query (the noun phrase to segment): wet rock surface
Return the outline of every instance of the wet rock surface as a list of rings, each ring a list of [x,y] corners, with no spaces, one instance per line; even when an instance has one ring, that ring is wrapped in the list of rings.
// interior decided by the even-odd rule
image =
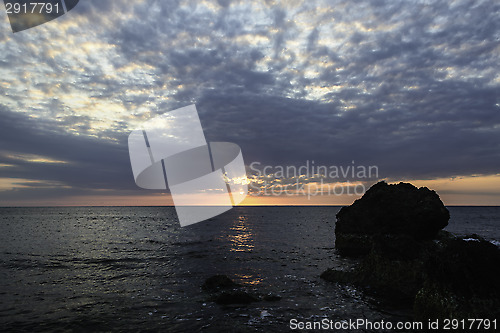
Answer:
[[[416,295],[414,307],[416,317],[422,318],[500,318],[500,249],[491,243],[476,235],[448,239],[426,260],[424,269],[426,277],[422,287]]]
[[[365,255],[369,253],[373,245],[375,235],[405,235],[415,240],[430,239],[436,236],[439,230],[447,226],[450,215],[437,193],[424,187],[418,188],[408,183],[401,183],[394,185],[390,185],[385,182],[379,182],[371,187],[364,195],[350,206],[342,208],[337,215],[337,221],[335,229],[336,241],[336,248],[342,255],[355,256]]]
[[[244,305],[260,301],[275,302],[281,300],[281,296],[270,293],[263,295],[247,291],[240,285],[231,280],[227,275],[215,275],[206,279],[202,286],[202,290],[211,294],[209,300],[221,305]]]
[[[216,291],[224,289],[233,288],[238,286],[238,285],[225,275],[215,275],[206,279],[203,285],[202,284],[202,289],[205,291]]]
[[[449,213],[435,192],[425,188],[418,189],[412,185],[403,183],[391,185],[381,182],[369,189],[364,196],[349,207],[345,207],[337,214],[336,237],[336,248],[341,255],[362,257],[359,263],[354,269],[347,271],[328,269],[320,275],[322,279],[333,282],[357,285],[387,301],[413,306],[416,319],[455,318],[496,318],[500,316],[500,249],[496,246],[476,235],[457,237],[441,229],[448,224]]]

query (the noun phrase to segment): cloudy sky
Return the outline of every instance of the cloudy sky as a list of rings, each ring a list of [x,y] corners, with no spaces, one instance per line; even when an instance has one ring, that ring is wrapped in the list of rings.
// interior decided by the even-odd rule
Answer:
[[[382,178],[390,182],[408,181],[437,190],[446,204],[473,204],[500,205],[500,1],[461,0],[285,1],[200,1],[196,0],[148,1],[120,1],[82,0],[73,10],[54,21],[13,34],[4,7],[0,11],[0,205],[154,205],[171,203],[169,195],[136,188],[132,174],[127,145],[127,135],[153,116],[191,104],[196,104],[207,140],[234,142],[242,148],[245,163],[259,162],[261,166],[301,166],[308,162],[329,166],[378,166],[378,177],[361,180],[366,186]],[[251,197],[247,203],[332,204],[351,204],[355,196],[323,196],[310,199],[300,196],[287,198]]]

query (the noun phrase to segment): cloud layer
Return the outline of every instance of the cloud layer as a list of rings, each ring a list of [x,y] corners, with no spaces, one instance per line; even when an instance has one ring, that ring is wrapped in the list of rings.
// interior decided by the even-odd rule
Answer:
[[[169,110],[196,102],[208,141],[233,141],[242,147],[246,163],[258,161],[264,165],[302,165],[308,160],[323,165],[377,165],[382,179],[425,179],[499,173],[500,157],[500,3],[492,1],[290,1],[82,1],[76,8],[59,19],[30,30],[12,35],[5,12],[0,13],[0,117],[0,179],[19,179],[18,186],[5,185],[0,198],[87,193],[105,190],[127,193],[134,190],[126,143],[127,134],[145,120]],[[23,180],[39,181],[26,184]]]

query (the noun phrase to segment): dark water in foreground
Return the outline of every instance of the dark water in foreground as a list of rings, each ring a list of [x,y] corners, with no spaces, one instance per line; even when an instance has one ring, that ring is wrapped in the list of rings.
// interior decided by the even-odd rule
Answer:
[[[290,319],[318,321],[325,317],[336,321],[363,318],[375,321],[410,321],[409,311],[384,307],[354,288],[323,282],[318,276],[328,267],[347,267],[353,263],[337,256],[333,249],[335,215],[340,207],[238,207],[214,219],[185,228],[179,227],[173,207],[107,207],[103,208],[0,208],[0,331],[164,331],[183,332],[204,331],[209,332],[238,331],[288,331]],[[208,300],[209,295],[203,292],[200,287],[206,278],[215,274],[225,274],[258,294],[274,293],[283,297],[277,302],[262,301],[246,306],[220,306]],[[447,229],[458,234],[475,233],[500,242],[500,207],[451,207],[452,221]]]

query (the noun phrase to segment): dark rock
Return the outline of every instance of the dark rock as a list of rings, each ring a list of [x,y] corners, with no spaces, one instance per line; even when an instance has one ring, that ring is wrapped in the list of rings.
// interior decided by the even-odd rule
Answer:
[[[401,302],[413,306],[415,318],[419,320],[454,318],[462,319],[473,318],[500,318],[500,248],[476,235],[464,237],[457,237],[441,229],[448,225],[449,213],[435,192],[425,188],[417,188],[410,184],[389,185],[382,181],[369,189],[362,198],[356,201],[351,206],[342,208],[337,215],[335,247],[341,255],[364,255],[357,266],[351,271],[341,271],[330,269],[321,274],[321,278],[328,281],[353,284],[375,293],[386,301]]]
[[[341,255],[353,257],[357,257],[365,255],[369,253],[373,245],[373,240],[371,235],[351,234],[336,232],[335,239],[335,247]]]
[[[235,283],[229,278],[225,275],[214,275],[205,280],[204,284],[202,285],[202,289],[206,291],[217,291],[223,289],[233,288],[238,286],[239,285]]]
[[[372,239],[372,248],[370,254],[385,258],[389,260],[412,260],[420,258],[425,247],[430,245],[430,242],[418,241],[407,235],[374,235]]]
[[[494,294],[500,297],[500,249],[491,243],[476,235],[471,235],[450,240],[436,252],[436,255],[430,258],[427,263],[427,267],[429,278],[443,286],[444,285],[465,296],[477,295],[482,297]],[[454,279],[449,279],[452,275]]]
[[[371,252],[360,264],[355,270],[354,276],[356,284],[370,289],[374,292],[382,297],[395,303],[403,303],[410,304],[414,301],[414,296],[421,286],[424,279],[423,268],[423,261],[418,259],[392,259],[380,253]]]
[[[496,246],[476,235],[464,237],[456,237],[442,230],[435,240],[426,240],[414,241],[402,236],[386,235],[374,238],[374,244],[369,254],[365,256],[352,271],[341,271],[329,268],[319,276],[326,281],[341,283],[353,284],[377,295],[386,302],[414,307],[414,317],[419,320],[454,318],[500,318],[500,249]],[[411,246],[407,246],[406,242],[410,242]]]
[[[500,318],[500,249],[496,246],[476,235],[452,239],[445,241],[426,262],[425,267],[427,278],[415,299],[415,315],[419,318]]]
[[[350,271],[337,270],[335,269],[330,268],[323,272],[320,276],[320,278],[325,280],[325,281],[337,283],[348,284],[355,284],[357,281],[354,272]]]
[[[247,304],[258,301],[260,300],[258,298],[244,291],[240,290],[230,291],[223,292],[215,297],[214,301],[218,304],[226,305],[233,304]]]
[[[431,191],[427,187],[418,188],[408,183],[400,183],[396,185],[389,185],[385,182],[379,182],[371,187],[364,195],[350,206],[344,207],[338,212],[335,229],[336,241],[335,246],[342,255],[356,256],[368,254],[374,245],[374,235],[404,235],[416,240],[431,239],[435,237],[439,231],[447,225],[450,216],[448,211],[435,191]]]
[[[352,270],[348,271],[329,269],[323,272],[319,277],[327,281],[343,284],[351,284],[360,287],[373,294],[380,295],[386,302],[397,304],[405,304],[409,306],[413,303],[414,297],[416,293],[420,288],[424,279],[422,270],[423,262],[417,259],[405,260],[397,260],[388,258],[381,254],[372,252],[366,257]]]
[[[234,282],[225,275],[215,275],[207,278],[202,287],[202,289],[210,294],[209,300],[221,305],[238,304],[248,304],[253,302],[260,301],[259,297],[253,295],[242,289],[240,285]],[[268,300],[277,300],[272,298]],[[272,296],[276,298],[280,296]]]

